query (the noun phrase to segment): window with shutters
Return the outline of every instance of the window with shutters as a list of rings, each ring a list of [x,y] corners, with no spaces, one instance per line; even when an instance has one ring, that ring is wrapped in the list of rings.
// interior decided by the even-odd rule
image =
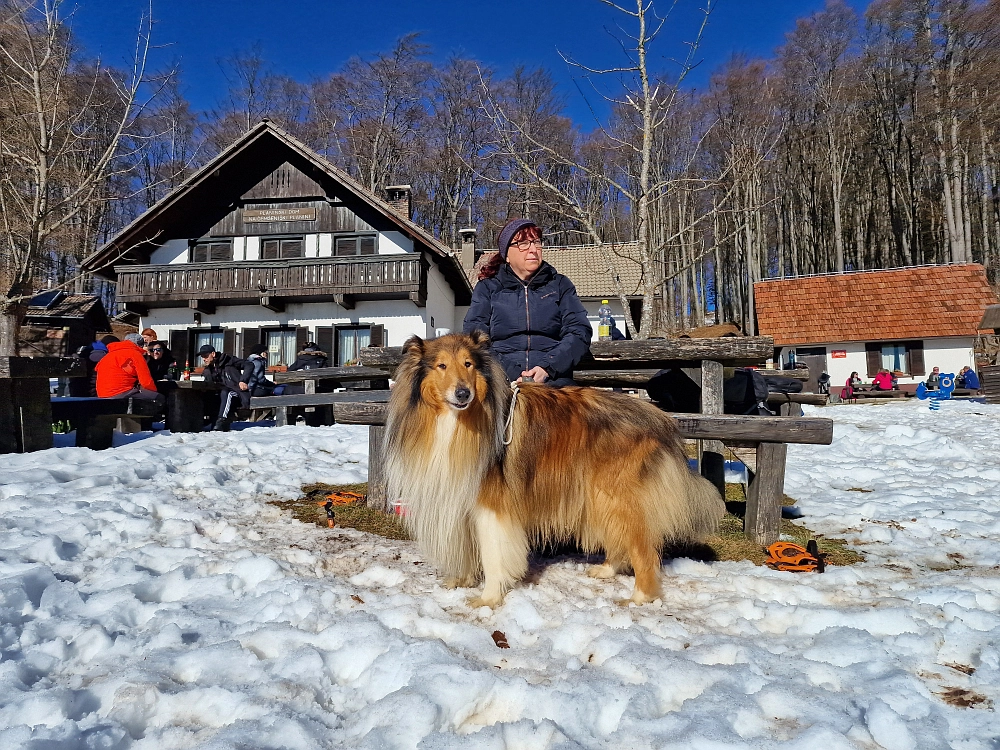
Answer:
[[[868,377],[873,377],[880,369],[906,376],[915,377],[924,376],[925,372],[922,340],[915,341],[873,342],[866,344],[866,348]]]
[[[262,238],[261,243],[260,258],[267,260],[293,258],[299,258],[304,257],[304,237],[286,238]]]
[[[369,235],[341,236],[335,237],[335,246],[334,255],[341,257],[363,255],[375,255],[377,251],[376,234]]]
[[[190,262],[198,263],[201,262],[208,262],[229,261],[233,260],[233,244],[232,239],[221,240],[200,241],[192,243],[190,250]]]

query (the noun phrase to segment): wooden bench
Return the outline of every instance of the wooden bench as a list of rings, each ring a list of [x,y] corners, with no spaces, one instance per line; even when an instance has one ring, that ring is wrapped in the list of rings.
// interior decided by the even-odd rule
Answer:
[[[359,366],[348,366],[344,367],[329,367],[304,370],[277,372],[272,375],[276,384],[302,384],[304,394],[287,394],[288,396],[317,394],[317,386],[322,384],[325,391],[331,391],[335,388],[371,381],[371,390],[388,389],[387,374],[384,370]],[[323,401],[319,403],[302,403],[288,402],[284,405],[276,405],[276,402],[268,401],[266,407],[251,407],[255,409],[274,409],[276,422],[279,426],[291,423],[295,412],[308,412],[322,406],[329,406],[336,401]],[[307,423],[322,424],[332,424],[332,411],[327,414],[320,414],[311,420],[306,414]]]
[[[289,414],[291,409],[302,407],[334,405],[341,403],[361,402],[384,403],[388,400],[389,390],[373,391],[362,391],[318,393],[313,393],[252,397],[250,401],[251,409],[274,409],[276,426],[285,426],[290,423]],[[384,380],[386,373],[379,373]]]
[[[833,420],[819,418],[673,414],[678,423],[680,436],[687,439],[720,441],[735,448],[751,448],[755,450],[755,465],[748,483],[744,533],[752,540],[764,546],[778,540],[787,443],[826,445],[833,441]],[[386,404],[368,401],[334,403],[334,418],[337,423],[370,425],[371,429],[369,443],[369,504],[388,510],[385,496],[383,466],[376,458],[381,452],[384,433]]]
[[[132,398],[59,397],[50,398],[53,421],[70,420],[76,431],[75,446],[101,450],[112,447],[114,430],[119,419],[151,420],[163,414],[163,407],[151,401]]]
[[[744,531],[750,539],[765,545],[778,539],[787,443],[830,444],[834,432],[831,419],[802,418],[800,404],[826,402],[823,394],[772,394],[782,413],[781,417],[735,416],[722,414],[722,385],[725,368],[760,363],[773,353],[773,340],[767,337],[745,337],[733,339],[679,339],[646,341],[593,342],[590,356],[573,375],[577,382],[589,385],[641,387],[660,369],[679,366],[702,390],[702,414],[676,414],[682,438],[699,441],[699,471],[725,492],[723,451],[725,446],[751,454],[752,474],[748,487]],[[252,398],[251,407],[275,406],[277,410],[308,405],[330,405],[335,423],[370,425],[369,504],[388,510],[380,457],[384,438],[385,406],[389,392],[376,390],[334,393],[312,393]],[[402,360],[401,347],[362,348],[360,368],[323,368],[332,371],[328,379],[341,381],[386,378]],[[319,380],[320,369],[281,374],[281,382]]]

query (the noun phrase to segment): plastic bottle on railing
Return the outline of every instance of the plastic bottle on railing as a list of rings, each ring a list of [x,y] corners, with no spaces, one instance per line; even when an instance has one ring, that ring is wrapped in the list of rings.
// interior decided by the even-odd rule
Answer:
[[[598,336],[598,340],[603,341],[608,341],[612,340],[612,332],[614,325],[614,321],[608,300],[602,300],[602,303],[598,310],[599,319]]]

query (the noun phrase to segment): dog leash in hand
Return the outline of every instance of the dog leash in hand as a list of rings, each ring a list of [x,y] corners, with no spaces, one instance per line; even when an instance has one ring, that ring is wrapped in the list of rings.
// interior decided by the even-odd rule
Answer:
[[[503,445],[510,445],[513,438],[513,425],[514,411],[519,390],[519,385],[518,381],[514,381],[511,385],[512,393],[512,397],[508,415],[505,427]]]

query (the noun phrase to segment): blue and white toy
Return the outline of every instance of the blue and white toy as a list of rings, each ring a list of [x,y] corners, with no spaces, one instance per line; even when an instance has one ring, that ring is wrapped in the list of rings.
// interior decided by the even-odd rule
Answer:
[[[931,399],[930,408],[936,411],[940,406],[939,402],[943,400],[950,400],[955,387],[955,377],[954,373],[945,374],[943,373],[939,375],[939,386],[937,390],[929,390],[924,383],[920,383],[917,388],[916,393],[917,398],[922,400]]]

